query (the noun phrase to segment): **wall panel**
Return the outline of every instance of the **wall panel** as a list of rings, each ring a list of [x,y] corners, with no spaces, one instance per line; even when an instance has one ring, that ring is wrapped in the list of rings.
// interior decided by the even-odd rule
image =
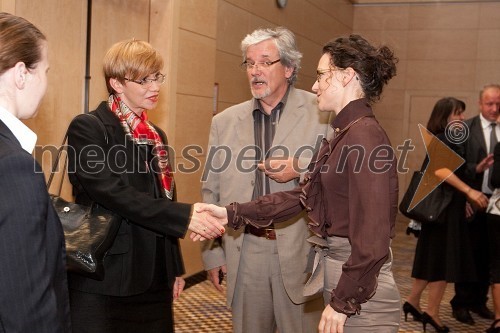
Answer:
[[[419,4],[408,4],[392,3],[377,4],[371,1],[372,5],[354,5],[354,32],[359,33],[376,43],[386,43],[392,46],[400,60],[398,67],[398,76],[392,80],[386,89],[382,101],[375,109],[382,124],[388,124],[387,131],[395,146],[408,138],[414,142],[421,143],[417,124],[426,124],[434,103],[441,97],[452,96],[463,99],[467,105],[466,117],[472,117],[478,113],[477,101],[479,90],[487,83],[500,83],[500,52],[496,51],[500,42],[500,22],[494,18],[500,8],[500,4],[481,2],[473,3],[447,2]],[[415,169],[420,167],[424,154],[423,146],[409,155],[410,168]],[[404,193],[411,174],[401,174],[400,193]],[[388,118],[398,120],[400,126],[389,125]],[[389,102],[388,99],[396,99],[397,103]]]
[[[83,41],[85,34],[85,27],[86,5],[84,1],[74,0],[65,1],[61,0],[42,0],[34,2],[29,0],[15,0],[15,14],[24,17],[36,25],[47,37],[49,48],[48,54],[50,69],[48,73],[48,86],[46,94],[41,103],[36,117],[25,122],[38,136],[36,153],[49,146],[59,146],[64,136],[67,126],[72,118],[82,110],[85,54]],[[40,155],[35,153],[35,156],[39,161],[47,175],[55,156],[50,154],[45,154],[42,159]],[[65,189],[62,193],[67,193],[69,189]],[[60,29],[63,25],[66,29]]]
[[[92,0],[92,34],[91,55],[90,62],[91,66],[90,99],[89,104],[90,110],[94,109],[101,101],[107,99],[108,95],[104,78],[102,71],[102,61],[107,50],[116,42],[133,38],[141,40],[149,41],[149,25],[150,1],[118,0]]]
[[[15,4],[16,0],[0,0],[0,11],[6,12],[10,13],[15,14]]]

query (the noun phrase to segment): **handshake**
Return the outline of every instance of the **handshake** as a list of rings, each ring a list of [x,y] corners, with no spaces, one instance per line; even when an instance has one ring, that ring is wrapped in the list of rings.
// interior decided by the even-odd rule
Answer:
[[[220,207],[212,204],[198,203],[193,204],[193,211],[188,228],[191,232],[190,237],[193,241],[202,241],[208,239],[213,239],[219,237],[224,234],[225,230],[224,226],[228,224],[227,212],[225,207]]]

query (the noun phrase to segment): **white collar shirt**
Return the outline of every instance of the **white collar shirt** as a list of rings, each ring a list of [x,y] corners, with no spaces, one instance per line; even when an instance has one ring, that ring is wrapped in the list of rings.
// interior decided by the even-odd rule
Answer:
[[[9,128],[21,145],[24,150],[31,154],[35,146],[37,139],[37,135],[30,129],[21,121],[8,111],[4,108],[0,106],[0,120]]]
[[[482,114],[479,114],[479,116],[481,123],[482,130],[486,146],[486,151],[489,152],[490,150],[490,137],[492,129],[491,124],[492,122],[484,118]],[[490,169],[486,169],[483,175],[483,180],[481,189],[483,193],[490,194],[492,193],[491,189],[489,188],[488,184]],[[500,140],[500,126],[496,125],[495,128],[496,135]]]

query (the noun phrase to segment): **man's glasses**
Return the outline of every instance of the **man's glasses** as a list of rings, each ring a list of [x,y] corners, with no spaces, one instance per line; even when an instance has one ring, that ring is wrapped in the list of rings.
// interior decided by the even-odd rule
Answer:
[[[255,68],[255,69],[259,70],[268,68],[274,64],[278,63],[282,59],[278,59],[274,61],[258,62],[248,62],[246,61],[244,62],[240,65],[243,70],[245,70],[249,71]]]
[[[144,78],[140,80],[134,80],[124,77],[125,80],[131,82],[133,82],[140,85],[145,87],[149,87],[155,82],[161,85],[162,84],[164,83],[166,75],[165,77],[165,75],[161,73],[157,73],[154,78]]]

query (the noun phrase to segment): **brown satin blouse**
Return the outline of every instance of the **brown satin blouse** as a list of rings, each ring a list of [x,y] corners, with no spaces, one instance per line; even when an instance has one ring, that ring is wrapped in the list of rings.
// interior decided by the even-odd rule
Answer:
[[[351,315],[361,310],[360,304],[366,302],[373,294],[377,286],[377,276],[382,266],[388,259],[391,239],[395,236],[395,220],[397,212],[398,194],[397,162],[386,133],[375,119],[371,108],[366,99],[359,99],[351,102],[339,113],[332,123],[336,136],[329,142],[325,140],[319,151],[313,158],[303,184],[292,191],[275,193],[261,197],[254,201],[242,204],[235,203],[226,207],[230,224],[236,229],[248,224],[261,227],[287,220],[304,209],[308,212],[310,230],[323,237],[334,236],[345,237],[349,239],[352,249],[349,259],[343,266],[341,276],[336,289],[332,293],[330,304],[336,311]]]

